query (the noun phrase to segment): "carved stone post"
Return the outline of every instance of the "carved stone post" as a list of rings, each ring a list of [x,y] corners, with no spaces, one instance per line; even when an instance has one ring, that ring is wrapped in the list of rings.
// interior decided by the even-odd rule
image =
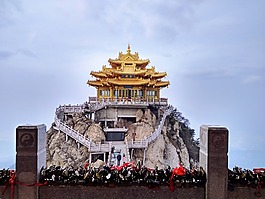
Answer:
[[[226,127],[216,126],[212,126],[202,125],[200,128],[200,164],[206,172],[207,178],[206,186],[205,191],[205,199],[227,199],[228,195],[227,191],[228,181],[228,155],[227,157],[228,149],[228,130]]]
[[[17,127],[16,132],[16,169],[17,181],[18,181],[24,184],[30,184],[37,183],[39,179],[39,175],[41,167],[46,165],[46,127],[43,123],[42,125],[32,126],[21,126]],[[17,190],[17,198],[22,199],[38,199],[38,187],[34,186],[26,186],[18,185]]]

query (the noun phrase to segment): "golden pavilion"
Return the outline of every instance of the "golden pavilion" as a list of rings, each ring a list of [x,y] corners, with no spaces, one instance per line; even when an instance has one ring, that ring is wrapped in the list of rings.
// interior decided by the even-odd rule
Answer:
[[[88,80],[87,84],[96,88],[97,90],[97,99],[125,99],[139,99],[151,101],[160,99],[160,89],[168,86],[171,83],[168,81],[161,81],[167,74],[166,72],[157,72],[154,66],[147,67],[150,62],[150,59],[139,59],[139,56],[137,52],[133,54],[131,52],[130,45],[128,45],[127,53],[123,54],[122,52],[119,53],[119,57],[116,59],[109,59],[108,61],[111,67],[102,66],[102,70],[97,72],[93,71],[89,74],[96,78],[95,80]]]

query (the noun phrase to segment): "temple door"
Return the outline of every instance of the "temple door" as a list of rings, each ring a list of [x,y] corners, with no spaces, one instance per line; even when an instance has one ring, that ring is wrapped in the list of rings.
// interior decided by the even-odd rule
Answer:
[[[132,96],[132,90],[130,89],[128,89],[127,94],[128,92],[128,96],[127,96],[130,100]]]

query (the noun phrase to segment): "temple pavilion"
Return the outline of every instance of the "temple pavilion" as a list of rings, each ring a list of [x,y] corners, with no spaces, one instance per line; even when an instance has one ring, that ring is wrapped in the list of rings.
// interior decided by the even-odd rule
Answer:
[[[87,84],[96,88],[97,90],[97,99],[130,99],[134,100],[138,99],[150,101],[156,101],[160,100],[160,92],[161,88],[167,87],[170,83],[169,81],[161,81],[168,74],[165,72],[157,72],[154,66],[148,67],[150,60],[148,59],[140,59],[137,52],[131,53],[130,45],[128,45],[127,53],[120,52],[118,58],[108,60],[110,67],[103,65],[102,70],[98,71],[93,71],[89,74],[95,78],[95,80],[88,80]]]

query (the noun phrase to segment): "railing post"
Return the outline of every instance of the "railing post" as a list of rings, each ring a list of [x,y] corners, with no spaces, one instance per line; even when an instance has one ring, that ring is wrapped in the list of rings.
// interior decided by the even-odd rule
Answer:
[[[226,199],[228,196],[228,188],[227,190],[228,182],[228,155],[227,157],[228,151],[228,130],[226,127],[216,126],[210,126],[202,125],[200,128],[200,151],[199,160],[200,164],[203,168],[205,170],[207,178],[205,192],[205,199]]]
[[[39,182],[39,176],[41,168],[46,166],[46,127],[43,123],[42,125],[32,126],[20,126],[16,128],[16,181],[26,184],[31,184]],[[39,187],[35,186],[23,186],[19,185],[21,186],[16,186],[17,192],[17,196],[14,198],[25,199],[39,199]]]

